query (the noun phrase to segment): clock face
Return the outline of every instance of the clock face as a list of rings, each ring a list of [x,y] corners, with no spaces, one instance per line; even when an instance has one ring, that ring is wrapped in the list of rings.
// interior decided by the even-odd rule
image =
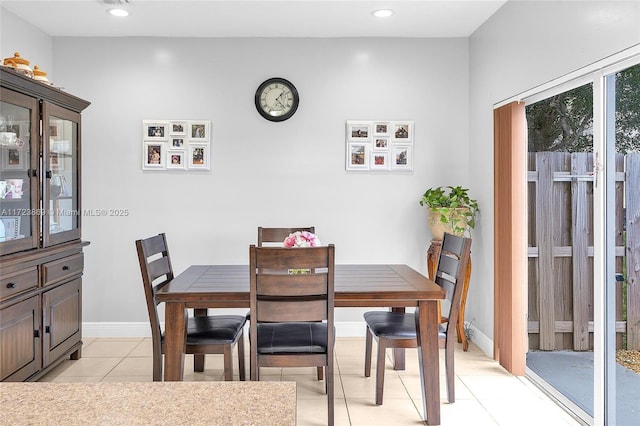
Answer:
[[[296,112],[299,102],[299,98],[297,90],[293,84],[287,80],[282,78],[271,78],[262,83],[258,88],[255,95],[255,104],[258,111],[265,119],[272,121],[283,121],[289,119]]]

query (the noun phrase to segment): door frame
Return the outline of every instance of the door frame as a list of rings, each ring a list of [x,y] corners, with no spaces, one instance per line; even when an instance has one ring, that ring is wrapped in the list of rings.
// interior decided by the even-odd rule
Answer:
[[[594,424],[615,424],[615,315],[613,285],[608,282],[615,279],[613,219],[611,208],[615,209],[614,191],[606,188],[615,188],[615,147],[607,141],[605,126],[606,114],[604,104],[607,94],[605,76],[640,63],[640,44],[573,72],[494,105],[494,335],[494,358],[512,374],[523,375],[526,368],[526,350],[527,329],[521,325],[527,313],[526,289],[516,289],[527,282],[527,268],[517,266],[526,261],[527,227],[504,226],[506,219],[512,224],[520,218],[527,217],[526,198],[515,196],[512,189],[505,194],[497,193],[499,179],[510,179],[508,189],[521,188],[526,179],[526,147],[517,147],[524,142],[520,134],[524,118],[524,104],[519,112],[511,115],[509,123],[497,122],[497,113],[500,108],[517,105],[525,100],[530,103],[553,95],[553,90],[559,93],[589,82],[593,83],[594,99],[594,171],[605,185],[594,185]],[[504,253],[520,253],[521,259],[511,259],[517,263],[505,262]],[[509,149],[509,155],[498,155],[500,149]],[[517,129],[511,135],[504,128]]]

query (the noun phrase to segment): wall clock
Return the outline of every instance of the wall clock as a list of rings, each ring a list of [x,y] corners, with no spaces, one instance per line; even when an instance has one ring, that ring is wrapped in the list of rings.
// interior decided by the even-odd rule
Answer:
[[[263,82],[256,91],[255,96],[255,104],[257,109],[261,116],[270,121],[278,122],[286,120],[292,117],[298,108],[299,100],[298,91],[292,83],[283,78],[270,78]]]

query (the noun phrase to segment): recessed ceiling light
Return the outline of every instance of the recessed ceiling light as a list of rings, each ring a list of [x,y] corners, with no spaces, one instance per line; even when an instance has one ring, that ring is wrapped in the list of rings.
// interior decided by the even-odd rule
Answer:
[[[107,10],[107,14],[108,13],[114,16],[120,17],[124,17],[129,16],[130,13],[126,10],[118,8],[111,8]]]
[[[381,18],[388,17],[392,16],[394,13],[394,11],[390,9],[380,9],[372,12],[371,14],[375,17]]]

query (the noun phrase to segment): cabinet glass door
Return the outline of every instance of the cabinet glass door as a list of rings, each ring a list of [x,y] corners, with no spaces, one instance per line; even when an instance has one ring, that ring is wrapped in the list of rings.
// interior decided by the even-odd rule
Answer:
[[[45,172],[45,177],[43,203],[47,210],[43,222],[44,245],[48,246],[80,238],[80,220],[81,214],[79,202],[79,171],[78,167],[79,151],[80,115],[45,102],[43,118],[43,138],[45,142],[43,152]]]
[[[35,99],[1,87],[0,96],[0,254],[13,253],[37,247],[39,242],[38,226],[41,212],[38,195],[38,151],[39,129],[38,103]]]

